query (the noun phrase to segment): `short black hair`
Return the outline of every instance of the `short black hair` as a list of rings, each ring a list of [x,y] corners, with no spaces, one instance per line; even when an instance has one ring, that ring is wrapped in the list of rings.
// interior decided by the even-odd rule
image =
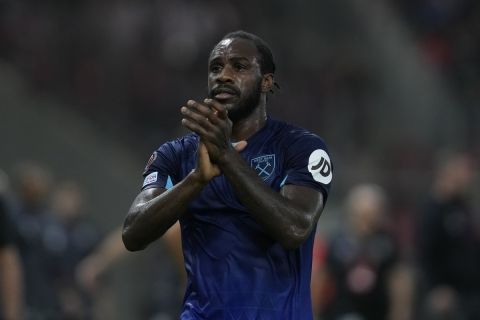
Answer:
[[[275,74],[275,64],[272,52],[268,44],[264,40],[257,36],[251,33],[241,30],[231,32],[225,35],[221,40],[230,39],[234,39],[239,38],[248,40],[252,42],[255,46],[259,54],[260,62],[260,69],[262,74],[270,73]]]

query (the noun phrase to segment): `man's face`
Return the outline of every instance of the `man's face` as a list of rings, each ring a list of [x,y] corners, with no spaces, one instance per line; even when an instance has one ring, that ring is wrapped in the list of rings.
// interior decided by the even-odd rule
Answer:
[[[230,119],[234,122],[245,118],[252,113],[260,101],[262,78],[256,47],[251,41],[239,38],[233,39],[224,39],[213,49],[209,59],[208,84],[209,97],[216,100],[225,105],[229,113]]]

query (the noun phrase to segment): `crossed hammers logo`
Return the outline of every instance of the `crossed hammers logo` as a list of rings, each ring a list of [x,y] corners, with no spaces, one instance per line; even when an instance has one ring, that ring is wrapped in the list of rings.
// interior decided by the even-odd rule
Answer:
[[[259,171],[259,175],[264,174],[268,176],[271,173],[269,173],[265,170],[272,165],[268,162],[267,162],[265,166],[263,168],[259,166],[261,165],[259,164],[257,164],[256,168],[255,166],[255,170],[259,170],[257,169],[261,170]]]

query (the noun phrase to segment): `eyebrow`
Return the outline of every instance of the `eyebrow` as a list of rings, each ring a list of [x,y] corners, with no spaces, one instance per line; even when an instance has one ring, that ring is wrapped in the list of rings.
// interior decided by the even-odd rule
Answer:
[[[241,56],[233,56],[228,59],[228,60],[236,62],[241,61],[245,62],[252,63],[247,57]],[[209,61],[209,64],[217,63],[223,60],[220,56],[218,56]]]
[[[247,58],[243,56],[234,56],[229,58],[231,59],[229,60],[236,61],[245,61],[250,63],[250,59]]]
[[[209,61],[209,64],[216,63],[222,60],[221,57],[216,57],[212,59]]]

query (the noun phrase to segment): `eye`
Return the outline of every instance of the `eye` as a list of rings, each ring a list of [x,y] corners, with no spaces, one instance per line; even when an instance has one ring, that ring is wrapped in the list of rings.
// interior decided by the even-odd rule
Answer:
[[[245,70],[249,67],[247,65],[240,63],[235,63],[234,65],[235,69],[241,71],[241,70]]]
[[[223,66],[219,64],[214,64],[210,65],[210,72],[214,73],[218,73],[222,70]]]

